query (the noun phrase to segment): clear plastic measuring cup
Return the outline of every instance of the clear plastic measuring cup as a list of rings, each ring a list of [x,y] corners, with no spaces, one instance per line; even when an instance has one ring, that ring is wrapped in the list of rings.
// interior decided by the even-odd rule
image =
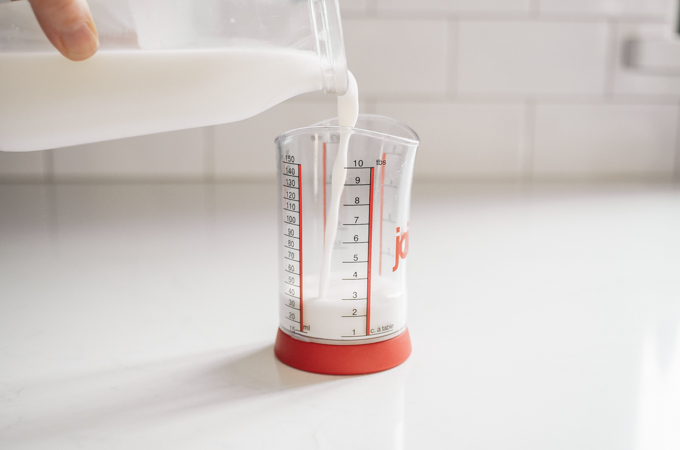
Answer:
[[[406,323],[407,296],[406,287],[406,266],[409,247],[409,214],[413,167],[419,140],[415,131],[397,121],[377,115],[360,115],[355,128],[339,128],[336,119],[284,133],[277,138],[279,175],[279,187],[280,325],[274,352],[281,361],[296,368],[319,373],[338,374],[370,373],[394,367],[407,359],[411,349]],[[320,283],[327,221],[330,216],[331,172],[339,146],[341,132],[350,132],[345,181],[337,225],[337,234],[332,250],[329,281],[324,295],[320,297]]]

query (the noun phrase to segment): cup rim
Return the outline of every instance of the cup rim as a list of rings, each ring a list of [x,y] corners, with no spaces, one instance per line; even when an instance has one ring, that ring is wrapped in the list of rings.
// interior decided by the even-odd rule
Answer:
[[[343,127],[335,125],[327,125],[327,123],[338,120],[337,117],[322,121],[307,127],[296,128],[285,132],[276,137],[275,142],[278,144],[280,140],[284,140],[296,136],[313,134],[314,129],[317,133],[320,130],[326,131],[333,130],[347,130],[355,134],[373,137],[386,141],[404,145],[413,145],[418,146],[420,142],[419,136],[412,128],[397,120],[385,116],[374,114],[359,114],[359,119],[364,118],[369,118],[389,122],[396,125],[412,136],[412,138],[408,138],[356,127]]]

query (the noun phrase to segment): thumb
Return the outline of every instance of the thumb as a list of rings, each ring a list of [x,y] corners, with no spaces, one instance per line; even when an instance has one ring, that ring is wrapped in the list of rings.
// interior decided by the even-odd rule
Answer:
[[[74,61],[80,61],[89,58],[97,51],[99,44],[97,31],[88,6],[85,0],[29,0],[37,20],[50,42],[67,58]]]

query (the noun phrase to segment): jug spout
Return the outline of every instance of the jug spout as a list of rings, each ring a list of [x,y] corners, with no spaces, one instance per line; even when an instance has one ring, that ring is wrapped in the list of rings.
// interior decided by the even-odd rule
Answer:
[[[314,27],[317,53],[320,57],[324,92],[332,94],[342,95],[346,93],[348,85],[347,64],[345,53],[339,6],[337,0],[310,0]]]

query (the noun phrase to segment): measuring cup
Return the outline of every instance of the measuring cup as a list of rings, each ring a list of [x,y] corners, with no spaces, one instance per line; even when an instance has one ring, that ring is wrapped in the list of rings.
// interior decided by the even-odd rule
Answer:
[[[280,275],[279,292],[280,324],[275,347],[276,356],[287,365],[311,372],[331,374],[356,374],[377,372],[397,366],[408,358],[411,348],[406,322],[407,303],[406,270],[409,247],[409,212],[413,167],[419,140],[417,134],[407,126],[389,118],[375,115],[360,115],[355,128],[339,127],[336,119],[284,133],[276,139],[278,151],[279,243]],[[337,223],[328,223],[335,214],[331,210],[332,185],[331,175],[342,133],[350,133],[343,187]],[[336,226],[337,234],[331,249],[325,249],[326,233],[333,232]],[[324,267],[324,252],[331,252],[330,267]],[[327,271],[327,284],[323,288],[320,284],[323,270]]]

